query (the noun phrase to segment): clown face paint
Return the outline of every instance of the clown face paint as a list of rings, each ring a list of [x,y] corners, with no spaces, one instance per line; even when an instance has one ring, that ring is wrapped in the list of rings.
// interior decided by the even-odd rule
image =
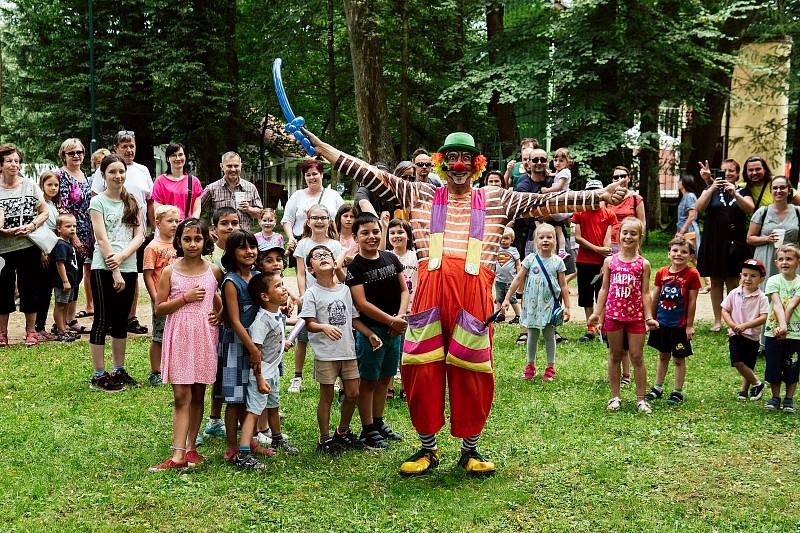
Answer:
[[[472,171],[472,164],[474,155],[470,152],[462,152],[453,151],[445,153],[445,160],[447,165],[446,176],[458,185],[463,185],[468,181]]]

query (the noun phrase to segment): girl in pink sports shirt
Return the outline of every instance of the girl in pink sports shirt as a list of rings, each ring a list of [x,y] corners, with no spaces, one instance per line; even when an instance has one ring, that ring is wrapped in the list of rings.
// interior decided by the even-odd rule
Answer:
[[[608,410],[616,411],[621,407],[620,390],[620,364],[625,353],[626,344],[634,370],[638,412],[651,413],[651,408],[644,398],[647,384],[646,369],[643,360],[643,346],[648,325],[653,324],[650,290],[650,263],[638,253],[643,235],[642,222],[633,217],[627,217],[621,223],[619,236],[620,248],[618,253],[606,258],[602,267],[603,283],[594,312],[589,319],[589,326],[603,324],[602,329],[607,335],[610,356],[608,370],[608,377],[612,394],[607,406]]]

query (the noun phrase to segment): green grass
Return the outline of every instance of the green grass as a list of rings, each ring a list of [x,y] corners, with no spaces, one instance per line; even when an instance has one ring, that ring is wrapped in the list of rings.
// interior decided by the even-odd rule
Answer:
[[[796,530],[800,515],[797,505],[797,418],[779,413],[764,413],[760,403],[737,403],[734,398],[739,379],[729,365],[723,336],[712,336],[702,325],[689,364],[685,404],[674,409],[656,401],[652,417],[635,414],[633,387],[624,390],[622,411],[606,413],[605,351],[598,342],[588,346],[573,341],[559,346],[557,357],[558,378],[549,384],[522,381],[523,348],[514,344],[518,329],[504,324],[496,333],[496,395],[494,407],[479,448],[499,465],[496,476],[486,479],[468,479],[456,466],[459,442],[441,433],[442,465],[425,478],[401,479],[396,467],[417,446],[404,402],[391,401],[385,418],[408,438],[383,453],[349,453],[333,460],[314,452],[317,388],[309,379],[301,395],[282,394],[285,430],[302,450],[299,456],[269,458],[265,472],[241,473],[222,462],[223,443],[217,438],[200,449],[209,460],[191,472],[148,474],[147,467],[167,457],[171,428],[171,388],[142,388],[112,395],[87,390],[90,368],[87,344],[47,345],[34,351],[19,346],[0,351],[0,517],[3,530],[88,529],[165,530],[386,531],[509,531]],[[137,339],[129,345],[128,371],[143,381],[147,374],[147,340]],[[576,325],[562,331],[573,340],[581,333]],[[655,355],[647,349],[648,370],[654,373]]]

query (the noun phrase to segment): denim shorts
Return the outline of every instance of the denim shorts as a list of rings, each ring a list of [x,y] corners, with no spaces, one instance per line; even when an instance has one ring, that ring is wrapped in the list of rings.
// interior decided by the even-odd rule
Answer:
[[[385,326],[370,326],[371,330],[381,338],[383,345],[378,350],[374,350],[368,338],[357,331],[355,342],[359,373],[361,378],[370,381],[376,381],[381,377],[388,377],[396,375],[401,357],[402,335],[390,336],[388,332],[389,328]]]

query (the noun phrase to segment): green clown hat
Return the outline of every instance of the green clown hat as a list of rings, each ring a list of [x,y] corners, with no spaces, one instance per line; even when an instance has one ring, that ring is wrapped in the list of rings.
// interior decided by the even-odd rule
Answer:
[[[450,151],[466,151],[479,154],[480,150],[476,147],[474,139],[470,134],[463,132],[452,132],[446,138],[444,144],[438,151],[444,153]]]

